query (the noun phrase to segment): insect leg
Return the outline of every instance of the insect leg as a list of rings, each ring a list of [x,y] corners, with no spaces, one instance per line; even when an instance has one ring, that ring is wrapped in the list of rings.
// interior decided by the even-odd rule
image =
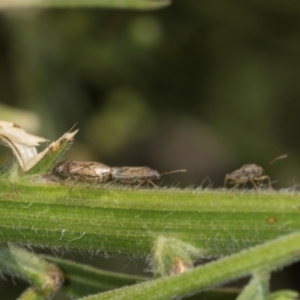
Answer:
[[[150,183],[156,188],[158,188],[158,186],[154,184],[151,180],[147,180],[147,186],[149,182]]]
[[[268,184],[270,189],[274,189],[273,188],[271,184],[271,181],[269,176],[265,175],[264,177],[268,180]]]
[[[268,185],[270,189],[273,189],[273,186],[272,188],[270,177],[268,175],[265,175],[261,176],[256,179],[257,181],[261,181],[262,183],[263,180],[267,180],[268,181]]]
[[[258,189],[258,187],[255,183],[253,179],[252,178],[248,180],[253,184],[253,185],[256,190]]]
[[[237,189],[237,188],[240,184],[240,182],[236,181],[236,183],[234,185],[231,189],[233,191]],[[233,184],[233,181],[232,182]]]

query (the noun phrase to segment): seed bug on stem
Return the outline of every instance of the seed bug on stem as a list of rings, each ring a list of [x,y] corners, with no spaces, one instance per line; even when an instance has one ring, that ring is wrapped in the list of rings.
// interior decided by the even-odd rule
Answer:
[[[151,181],[153,180],[157,180],[161,178],[161,176],[168,174],[180,172],[186,172],[186,170],[177,170],[169,172],[162,173],[160,174],[159,172],[148,167],[142,166],[144,167],[113,167],[111,170],[111,175],[113,180],[118,181],[122,183],[135,184],[135,183],[139,184],[135,187],[138,187],[145,183],[147,183],[147,185],[151,184],[155,187],[158,187]]]
[[[101,183],[106,181],[110,178],[111,174],[111,167],[101,163],[95,162],[86,162],[74,161],[70,161],[57,167],[54,171],[55,174],[84,181]]]
[[[269,188],[272,189],[271,181],[269,176],[263,174],[264,172],[263,168],[255,164],[245,164],[247,165],[243,165],[240,169],[236,170],[229,174],[226,174],[224,180],[224,187],[225,187],[229,184],[234,184],[233,189],[234,189],[240,185],[240,184],[244,184],[250,181],[253,185],[255,189],[259,189],[257,183],[261,183],[265,180],[267,180]],[[283,159],[287,157],[287,155],[282,155],[277,157],[268,164],[271,164],[278,160]]]

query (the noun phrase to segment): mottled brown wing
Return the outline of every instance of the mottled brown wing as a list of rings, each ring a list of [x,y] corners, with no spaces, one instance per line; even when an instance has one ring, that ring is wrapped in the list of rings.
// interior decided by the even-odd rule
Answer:
[[[94,176],[95,172],[94,171],[95,165],[98,163],[90,162],[83,162],[71,161],[70,163],[69,161],[68,169],[67,171],[70,176],[74,175],[83,176]]]
[[[57,170],[58,174],[70,177],[78,178],[89,181],[89,180],[101,182],[106,181],[109,177],[111,168],[108,166],[104,164],[96,162],[86,162],[74,161],[70,161],[65,164],[58,167]]]
[[[140,180],[144,180],[144,179],[149,177],[149,174],[153,171],[151,168],[147,167],[113,167],[112,170],[111,175],[112,173],[112,178],[116,180],[131,180],[135,181]]]

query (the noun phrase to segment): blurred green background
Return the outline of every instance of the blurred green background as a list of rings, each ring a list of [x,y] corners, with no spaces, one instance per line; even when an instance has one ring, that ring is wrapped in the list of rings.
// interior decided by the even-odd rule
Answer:
[[[166,176],[164,182],[174,184],[218,187],[222,185],[224,175],[238,168],[245,163],[256,163],[264,167],[277,155],[288,153],[289,159],[274,164],[266,170],[278,188],[289,188],[299,183],[300,144],[295,133],[300,126],[299,112],[300,108],[300,3],[296,1],[197,1],[176,1],[168,8],[148,12],[97,9],[91,10],[74,9],[60,10],[14,10],[2,13],[0,21],[0,101],[5,105],[34,112],[39,119],[31,122],[29,117],[20,118],[17,114],[12,120],[31,130],[32,123],[36,124],[35,132],[53,140],[76,124],[80,130],[75,143],[68,155],[68,159],[87,160],[97,160],[113,166],[136,165],[147,165],[162,172],[185,167],[189,173]]]
[[[296,189],[300,181],[300,143],[296,133],[300,126],[300,1],[256,0],[235,1],[207,0],[202,1],[184,0],[175,0],[171,6],[162,10],[148,11],[90,9],[42,10],[14,10],[2,12],[0,18],[0,118],[16,122],[30,131],[54,141],[77,123],[76,127],[80,129],[76,141],[68,153],[66,159],[95,160],[114,166],[146,165],[162,172],[184,168],[189,171],[164,177],[163,184],[198,187],[222,187],[224,175],[248,163],[255,163],[264,167],[271,178],[276,189]],[[268,167],[268,163],[275,157],[285,153],[289,154],[289,158]],[[0,162],[5,163],[11,155],[3,146],[0,153]]]

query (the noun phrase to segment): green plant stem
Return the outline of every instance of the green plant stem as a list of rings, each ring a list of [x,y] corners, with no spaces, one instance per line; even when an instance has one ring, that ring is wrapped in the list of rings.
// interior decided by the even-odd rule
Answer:
[[[2,271],[22,278],[30,282],[34,287],[34,289],[30,288],[19,298],[21,299],[42,299],[47,298],[57,291],[63,281],[63,276],[61,271],[57,267],[38,256],[33,253],[12,245],[1,245],[0,250],[0,266]]]
[[[6,181],[0,181],[0,242],[11,243],[57,248],[91,250],[102,252],[127,253],[137,255],[147,255],[152,251],[154,243],[158,237],[174,238],[186,243],[202,251],[203,256],[219,256],[226,255],[300,229],[300,220],[299,216],[300,200],[299,194],[289,193],[265,192],[261,191],[255,192],[208,191],[194,190],[164,189],[138,189],[96,185],[82,185],[78,183],[38,185],[10,183]]]
[[[77,298],[95,294],[105,291],[139,283],[147,280],[147,278],[143,277],[129,275],[105,271],[63,259],[55,258],[55,257],[43,255],[42,257],[48,261],[57,265],[64,273],[65,283],[62,287],[61,291],[72,298]],[[231,300],[236,299],[239,291],[236,289],[224,288],[222,289],[218,289],[207,291],[196,297],[193,296],[186,298],[192,300]]]
[[[39,294],[32,288],[28,288],[17,300],[45,300],[45,297]]]
[[[125,300],[129,299],[142,300],[163,300],[176,299],[185,295],[198,292],[234,279],[247,276],[259,270],[264,270],[264,272],[270,272],[278,268],[292,263],[300,259],[300,232],[296,232],[265,243],[261,245],[248,249],[219,260],[175,276],[164,277],[129,287],[127,287],[98,295],[82,298],[82,300]]]
[[[72,298],[76,298],[98,293],[109,290],[119,288],[123,286],[130,285],[145,281],[147,278],[143,277],[135,276],[100,270],[92,267],[66,260],[43,255],[42,257],[48,261],[58,266],[62,270],[65,279],[65,283],[62,288],[63,292]]]
[[[261,271],[256,271],[252,273],[252,277],[249,282],[244,288],[237,298],[236,300],[264,300],[269,294],[269,290],[270,274],[267,270],[267,272]]]
[[[271,294],[267,297],[266,296],[266,300],[299,300],[299,293],[295,291],[289,290],[280,290],[282,291],[275,292]]]

